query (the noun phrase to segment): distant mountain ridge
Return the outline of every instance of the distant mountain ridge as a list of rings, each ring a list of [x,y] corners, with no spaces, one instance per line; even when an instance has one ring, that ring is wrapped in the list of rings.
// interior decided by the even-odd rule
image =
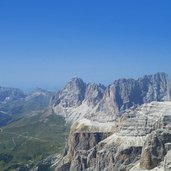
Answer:
[[[157,73],[153,75],[147,75],[141,78],[136,79],[120,79],[115,81],[107,87],[101,84],[86,84],[82,79],[78,78],[74,78],[60,91],[52,98],[51,105],[55,113],[62,115],[66,118],[67,121],[73,121],[84,117],[89,118],[100,121],[100,120],[104,121],[105,120],[107,121],[115,119],[117,115],[119,115],[126,109],[154,101],[165,101],[170,100],[171,92],[170,86],[170,82],[167,73]]]
[[[32,113],[35,111],[42,110],[48,107],[50,100],[53,95],[53,92],[41,89],[36,89],[29,93],[25,93],[21,90],[16,88],[12,88],[0,87],[0,126],[6,125],[7,124],[24,115]]]
[[[25,94],[22,90],[16,88],[4,87],[0,87],[0,103],[4,103],[11,100],[16,100],[20,99],[25,98],[26,95]]]

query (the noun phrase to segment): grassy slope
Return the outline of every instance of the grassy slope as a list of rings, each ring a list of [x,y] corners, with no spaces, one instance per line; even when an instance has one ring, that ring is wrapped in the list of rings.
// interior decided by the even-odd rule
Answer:
[[[66,132],[65,122],[63,118],[54,114],[44,118],[43,119],[41,113],[29,118],[24,118],[12,123],[5,127],[2,127],[0,131],[0,170],[13,170],[19,164],[24,165],[22,164],[30,163],[31,165],[36,163],[47,156],[52,154],[61,152],[65,144]]]

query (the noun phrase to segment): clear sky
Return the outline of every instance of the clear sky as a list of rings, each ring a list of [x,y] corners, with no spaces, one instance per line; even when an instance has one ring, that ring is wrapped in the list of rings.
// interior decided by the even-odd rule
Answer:
[[[25,89],[35,87],[40,87],[52,89],[61,87],[74,76],[82,77],[86,82],[92,82],[108,84],[121,77],[132,77],[136,78],[145,74],[152,74],[159,71],[167,72],[171,76],[171,0],[0,0],[0,85],[17,87]]]

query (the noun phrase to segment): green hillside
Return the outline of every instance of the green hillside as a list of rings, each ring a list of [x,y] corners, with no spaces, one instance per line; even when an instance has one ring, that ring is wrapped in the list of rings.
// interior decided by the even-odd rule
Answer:
[[[0,170],[17,170],[15,169],[28,163],[30,167],[35,164],[39,161],[54,153],[60,153],[64,147],[65,143],[64,144],[67,133],[64,119],[60,116],[53,114],[49,115],[45,113],[39,113],[31,117],[23,118],[8,125],[0,128]]]

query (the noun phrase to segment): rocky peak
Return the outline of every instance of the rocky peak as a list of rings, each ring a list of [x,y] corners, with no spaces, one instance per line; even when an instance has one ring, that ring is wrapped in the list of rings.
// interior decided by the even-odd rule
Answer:
[[[153,101],[166,101],[170,99],[171,90],[169,82],[168,75],[164,73],[159,73],[152,75],[147,75],[141,78],[137,79],[119,79],[115,81],[106,88],[100,84],[88,84],[84,83],[82,79],[78,78],[74,78],[65,86],[63,90],[59,91],[53,98],[52,102],[52,106],[54,111],[59,114],[59,113],[67,118],[68,116],[75,119],[78,119],[85,116],[89,119],[90,117],[94,120],[106,120],[106,121],[115,119],[118,115],[120,116],[127,109],[141,105],[145,103],[149,103]],[[74,117],[71,116],[74,115]]]
[[[72,80],[68,82],[68,83],[64,88],[64,89],[58,92],[57,93],[52,99],[52,105],[54,102],[54,106],[58,106],[59,104],[63,107],[65,108],[70,107],[79,106],[82,102],[84,100],[86,88],[86,83],[84,83],[82,79],[78,78],[73,78]]]
[[[89,83],[87,86],[85,98],[85,100],[89,106],[90,105],[95,106],[103,97],[103,95],[105,91],[106,87],[104,85],[100,84],[95,84]]]
[[[169,84],[169,82],[168,75],[165,73],[160,72],[162,73],[157,73],[153,75],[147,75],[142,78],[141,78],[137,80],[139,83],[140,89],[142,90],[142,94],[144,94],[143,101],[143,102],[160,101],[164,101],[170,99],[167,97],[171,96],[168,94]]]
[[[105,92],[103,99],[100,103],[98,109],[98,111],[104,111],[110,114],[118,114],[128,108],[147,103],[154,101],[162,101],[169,100],[170,95],[168,91],[169,87],[169,82],[168,75],[164,73],[158,73],[154,75],[147,75],[142,78],[136,79],[138,80],[130,79],[121,79],[114,81],[114,83],[108,86]]]
[[[72,80],[68,82],[64,89],[64,91],[77,91],[84,90],[86,87],[86,83],[84,83],[82,79],[77,77],[75,77],[71,79]]]
[[[157,130],[148,135],[143,147],[140,162],[140,167],[143,169],[147,169],[149,170],[154,168],[158,166],[161,161],[163,161],[165,156],[170,149],[171,137],[171,132],[167,130]]]

